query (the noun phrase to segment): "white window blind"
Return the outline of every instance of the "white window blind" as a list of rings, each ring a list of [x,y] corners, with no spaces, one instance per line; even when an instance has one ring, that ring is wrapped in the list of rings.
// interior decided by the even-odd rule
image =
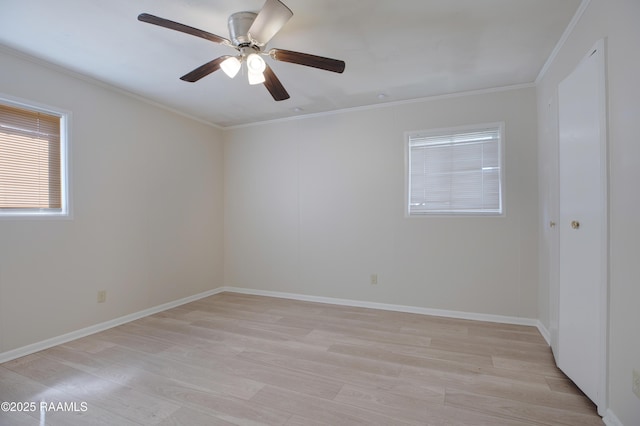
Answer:
[[[501,125],[492,127],[450,132],[445,134],[412,134],[408,136],[408,215],[435,214],[502,214]]]
[[[61,116],[11,105],[0,104],[0,213],[31,213],[36,212],[63,213],[63,198],[61,156]]]

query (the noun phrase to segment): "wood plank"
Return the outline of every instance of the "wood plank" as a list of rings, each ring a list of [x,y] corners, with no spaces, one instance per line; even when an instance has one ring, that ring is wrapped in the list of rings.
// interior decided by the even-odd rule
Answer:
[[[455,407],[470,409],[505,419],[526,420],[539,424],[551,426],[557,426],[561,425],[572,426],[578,425],[583,426],[603,426],[603,421],[593,412],[574,412],[576,411],[544,407],[533,403],[525,403],[503,398],[499,398],[461,391],[448,390],[445,396],[445,405]]]
[[[408,422],[415,422],[421,424],[427,423],[428,419],[428,408],[444,404],[444,392],[433,392],[427,397],[420,395],[420,397],[403,395],[399,395],[389,391],[372,388],[359,387],[347,384],[343,387],[338,395],[333,400],[339,402],[358,407]]]
[[[488,356],[472,355],[451,351],[436,350],[429,348],[422,348],[413,352],[411,355],[403,353],[400,350],[395,352],[386,348],[374,347],[370,345],[335,344],[328,348],[328,352],[352,355],[365,359],[374,359],[409,366],[414,366],[419,367],[432,365],[431,360],[440,360],[453,363],[468,364],[483,366],[492,366],[492,359]]]
[[[214,426],[233,426],[238,424],[221,419],[214,415],[202,412],[192,408],[181,408],[158,424],[158,426],[195,426],[199,425]]]
[[[222,358],[205,350],[197,349],[185,350],[181,347],[177,347],[160,355],[162,357],[183,362],[198,368],[207,369],[215,368],[227,374],[237,377],[242,377],[270,385],[310,395],[331,399],[337,394],[343,385],[341,381],[320,377],[314,374],[302,373],[286,368],[278,367],[273,365],[268,368],[262,365],[235,357],[226,357]]]
[[[393,390],[398,393],[413,394],[421,394],[425,391],[425,387],[429,393],[434,389],[438,389],[437,385],[426,384],[422,381],[414,380],[410,378],[382,375],[348,367],[342,367],[325,363],[309,360],[302,358],[292,358],[280,355],[257,352],[246,352],[238,356],[255,363],[264,365],[268,368],[278,367],[320,377],[361,386]]]
[[[496,356],[492,356],[493,363],[496,368],[517,371],[528,371],[537,373],[545,376],[552,377],[562,378],[566,377],[556,365],[551,363],[544,363],[532,362],[525,360]]]
[[[133,387],[151,395],[161,397],[187,408],[193,408],[231,423],[240,424],[248,424],[255,423],[259,424],[278,425],[285,424],[290,415],[268,407],[259,407],[245,400],[224,394],[193,387],[185,383],[141,370],[135,366],[121,365],[115,365],[97,372],[100,377]]]
[[[304,418],[319,420],[334,425],[397,425],[420,424],[416,422],[408,422],[347,404],[343,404],[334,401],[303,395],[283,389],[266,386],[252,398],[252,402],[265,406],[274,407],[279,410],[288,412]]]
[[[580,390],[571,380],[567,378],[549,377],[545,377],[546,382],[547,382],[549,387],[553,392],[557,392],[566,393],[572,395],[584,395]]]
[[[106,349],[100,353],[102,357],[106,358],[113,362],[114,366],[106,368],[116,368],[120,365],[125,365],[130,368],[135,367],[138,371],[151,373],[158,377],[162,377],[195,389],[216,394],[227,395],[248,400],[266,384],[254,380],[226,373],[220,367],[204,368],[160,357],[150,357],[144,354],[125,348],[113,348]],[[218,364],[223,364],[221,360],[217,359]]]
[[[65,394],[63,399],[50,399],[49,402],[74,402],[78,404],[86,402],[88,408],[100,407],[106,411],[116,413],[120,416],[133,422],[145,424],[153,424],[169,415],[180,408],[180,406],[158,398],[153,397],[124,385],[120,385],[91,374],[86,373],[44,356],[32,359],[29,363],[16,364],[12,367],[12,371]],[[75,412],[68,415],[83,417],[81,412]]]

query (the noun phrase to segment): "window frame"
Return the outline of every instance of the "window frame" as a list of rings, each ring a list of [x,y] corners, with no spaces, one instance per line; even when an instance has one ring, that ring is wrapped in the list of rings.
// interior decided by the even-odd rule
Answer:
[[[404,214],[405,218],[423,218],[482,217],[491,217],[493,218],[506,216],[506,207],[505,198],[506,188],[505,183],[506,179],[505,166],[505,122],[490,122],[484,123],[467,125],[452,127],[410,131],[404,132],[404,146],[405,152],[404,159],[405,163],[404,174],[404,190],[405,194],[404,201]],[[411,139],[417,137],[432,137],[452,135],[485,131],[491,129],[497,129],[499,133],[499,181],[500,212],[486,211],[445,211],[412,213],[410,204],[411,200]]]
[[[31,208],[15,209],[6,209],[0,208],[0,220],[11,219],[72,219],[70,181],[70,150],[71,140],[70,133],[72,112],[63,109],[42,104],[35,102],[14,97],[0,93],[0,104],[15,108],[56,116],[60,118],[60,175],[61,209],[55,209]]]

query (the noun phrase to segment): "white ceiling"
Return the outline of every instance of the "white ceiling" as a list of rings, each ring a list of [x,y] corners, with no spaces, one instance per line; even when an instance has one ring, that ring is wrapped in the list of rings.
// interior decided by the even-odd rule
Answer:
[[[145,12],[201,29],[228,38],[227,17],[236,11],[260,11],[264,0],[0,0],[0,44],[96,79],[208,122],[224,127],[287,117],[460,92],[530,83],[534,81],[580,4],[578,0],[283,0],[295,15],[267,46],[303,52],[345,60],[347,70],[342,74],[266,59],[292,97],[276,103],[262,85],[250,86],[241,74],[232,80],[219,70],[195,83],[182,82],[178,77],[219,56],[234,53],[234,49],[189,35],[137,21],[138,14]]]

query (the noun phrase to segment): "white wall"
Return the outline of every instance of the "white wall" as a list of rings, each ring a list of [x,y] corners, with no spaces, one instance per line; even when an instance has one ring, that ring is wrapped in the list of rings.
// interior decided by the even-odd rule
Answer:
[[[220,131],[131,97],[0,50],[0,93],[72,111],[71,144],[71,189],[73,200],[73,218],[69,220],[36,219],[32,220],[0,219],[0,353],[218,287],[223,281],[223,150]],[[96,304],[97,290],[107,290],[107,303]]]
[[[553,328],[557,313],[557,282],[549,255],[555,251],[553,244],[556,239],[545,225],[548,218],[557,217],[557,87],[559,82],[572,71],[579,61],[598,40],[606,37],[608,84],[609,165],[610,169],[609,192],[610,246],[609,390],[610,408],[616,417],[625,425],[637,425],[640,420],[640,401],[632,392],[632,369],[640,370],[640,310],[637,306],[640,302],[640,242],[640,192],[637,187],[640,180],[640,144],[637,137],[640,132],[640,86],[637,81],[640,74],[640,55],[638,48],[640,37],[640,3],[636,0],[592,0],[584,14],[540,83],[538,89],[540,149],[541,263],[540,271],[541,285],[540,297],[541,319],[548,327]]]
[[[230,286],[467,312],[536,318],[538,291],[537,237],[538,209],[535,88],[510,90],[376,108],[233,129],[225,132],[225,283]],[[442,218],[404,218],[404,131],[457,126],[504,120],[506,132],[506,217]],[[379,275],[378,286],[369,285],[369,277],[373,272]]]

